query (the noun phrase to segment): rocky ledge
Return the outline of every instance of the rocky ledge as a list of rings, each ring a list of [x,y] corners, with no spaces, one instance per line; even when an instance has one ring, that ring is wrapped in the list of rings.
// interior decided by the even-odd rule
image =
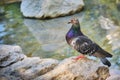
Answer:
[[[18,46],[4,45],[0,45],[0,80],[107,80],[118,80],[120,79],[119,75],[118,77],[117,75],[112,77],[112,75],[110,75],[109,68],[93,60],[87,58],[81,59],[77,61],[75,61],[71,58],[75,58],[73,57],[68,58],[61,61],[60,61],[53,59],[48,58],[44,59],[40,59],[39,57],[28,57],[25,55],[23,53],[20,47]]]

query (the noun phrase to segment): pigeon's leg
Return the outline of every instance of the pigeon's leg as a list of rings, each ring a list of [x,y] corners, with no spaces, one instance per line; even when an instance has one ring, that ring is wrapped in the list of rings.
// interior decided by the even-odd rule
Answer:
[[[80,55],[75,58],[72,58],[77,61],[78,60],[82,58],[86,58],[85,57],[84,55]]]

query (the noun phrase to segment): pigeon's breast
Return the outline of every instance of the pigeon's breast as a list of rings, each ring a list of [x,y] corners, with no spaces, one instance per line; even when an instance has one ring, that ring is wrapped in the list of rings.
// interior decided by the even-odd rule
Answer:
[[[70,43],[71,46],[75,47],[76,43],[76,41],[80,38],[77,37],[75,38],[73,38]]]

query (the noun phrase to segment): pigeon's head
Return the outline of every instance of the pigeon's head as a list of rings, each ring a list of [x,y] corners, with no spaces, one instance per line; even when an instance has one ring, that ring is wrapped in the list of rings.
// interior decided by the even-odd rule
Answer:
[[[70,22],[67,23],[70,24],[74,24],[72,25],[77,24],[79,24],[79,20],[75,18],[73,18],[73,20],[72,18]]]

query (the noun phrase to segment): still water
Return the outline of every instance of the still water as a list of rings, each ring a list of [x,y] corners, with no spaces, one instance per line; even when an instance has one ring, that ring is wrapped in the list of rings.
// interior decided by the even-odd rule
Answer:
[[[7,44],[14,45],[18,45],[22,47],[24,53],[28,56],[38,56],[44,58],[48,58],[63,59],[67,57],[78,55],[80,55],[78,53],[69,47],[65,40],[65,35],[71,26],[72,25],[67,24],[67,23],[72,17],[76,17],[79,19],[83,33],[87,35],[90,38],[97,43],[103,48],[112,54],[113,54],[114,58],[110,59],[113,65],[113,67],[119,68],[120,69],[120,25],[120,3],[115,1],[116,0],[85,0],[85,7],[83,11],[79,13],[69,16],[56,18],[54,19],[39,20],[37,19],[27,19],[23,17],[20,11],[20,3],[17,3],[5,5],[0,6],[1,10],[5,11],[4,12],[4,14],[0,14],[0,44]],[[104,24],[100,24],[100,20],[104,22],[100,16],[103,16],[109,18],[113,23],[113,24],[118,27],[113,28],[104,26]]]

